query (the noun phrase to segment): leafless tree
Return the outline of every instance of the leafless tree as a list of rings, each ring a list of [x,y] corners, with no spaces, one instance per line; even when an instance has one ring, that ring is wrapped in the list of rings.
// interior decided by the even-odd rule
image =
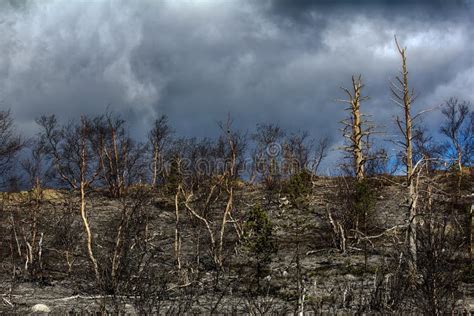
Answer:
[[[399,130],[403,136],[403,140],[397,143],[402,147],[403,151],[404,162],[406,167],[406,179],[408,191],[407,197],[407,201],[409,212],[409,222],[411,223],[409,231],[409,242],[411,247],[414,269],[416,261],[416,209],[415,188],[413,180],[414,171],[413,150],[413,120],[417,118],[422,112],[412,117],[412,104],[416,98],[414,90],[409,84],[408,75],[408,70],[406,52],[406,48],[401,48],[395,36],[395,43],[402,61],[401,72],[401,76],[395,77],[395,82],[391,82],[391,87],[392,99],[395,104],[403,109],[404,120],[397,116],[396,121]]]
[[[403,109],[404,119],[400,119],[397,115],[396,122],[399,129],[403,136],[404,140],[399,143],[404,149],[404,157],[406,168],[406,172],[407,182],[410,186],[413,170],[413,149],[412,138],[413,140],[412,131],[412,104],[416,98],[414,89],[411,89],[408,80],[408,74],[406,54],[406,48],[401,48],[396,37],[395,38],[395,42],[402,61],[401,77],[395,76],[396,82],[391,82],[392,101],[397,105]]]
[[[183,183],[177,186],[184,201],[184,205],[188,212],[203,225],[208,234],[210,241],[210,253],[217,269],[221,271],[225,259],[224,252],[224,243],[226,235],[226,229],[228,222],[232,217],[232,213],[234,209],[234,192],[236,184],[237,164],[239,157],[238,133],[232,132],[232,122],[229,116],[226,123],[219,124],[223,135],[222,139],[226,140],[225,147],[221,152],[225,154],[224,159],[225,163],[223,167],[217,169],[218,173],[209,175],[212,179],[206,187],[201,187],[201,196],[204,196],[204,203],[197,203],[200,199],[196,193],[192,183]],[[226,198],[225,208],[216,220],[210,217],[208,211],[212,203],[217,202],[219,198]]]
[[[309,133],[306,131],[297,131],[299,132],[292,133],[285,139],[282,147],[283,162],[284,164],[281,169],[282,174],[291,176],[292,175],[304,171],[307,165],[310,158],[311,150],[311,145],[309,141]]]
[[[255,148],[252,157],[254,164],[254,173],[252,176],[252,181],[260,179],[270,188],[275,186],[280,172],[278,164],[282,154],[282,145],[285,134],[286,134],[282,128],[277,125],[271,124],[257,124],[256,132],[251,135],[252,140],[255,142]]]
[[[99,267],[94,251],[94,242],[86,207],[86,195],[88,190],[99,174],[100,170],[100,166],[94,166],[91,160],[93,156],[93,147],[90,141],[90,122],[86,117],[82,117],[79,123],[71,122],[63,126],[59,125],[55,116],[42,116],[37,121],[42,130],[41,135],[41,141],[55,168],[57,176],[62,183],[67,185],[74,190],[79,190],[80,194],[80,212],[84,230],[86,237],[86,248],[88,257],[92,265],[95,275],[96,281],[100,284],[101,278]]]
[[[343,127],[342,129],[344,137],[348,140],[348,144],[342,149],[348,154],[347,158],[351,159],[353,163],[353,170],[357,181],[362,181],[365,177],[365,165],[368,160],[368,153],[370,145],[369,140],[369,136],[373,133],[374,127],[364,116],[360,110],[361,102],[367,100],[368,96],[362,96],[362,90],[364,86],[360,74],[358,77],[352,76],[352,89],[340,88],[347,94],[348,98],[347,100],[337,100],[341,102],[348,103],[349,107],[345,109],[350,113],[349,118],[342,120]]]
[[[149,242],[150,237],[149,222],[150,215],[148,211],[151,201],[151,193],[150,188],[144,185],[140,185],[131,189],[128,195],[121,198],[119,211],[120,215],[117,219],[117,223],[113,230],[112,248],[111,246],[105,258],[102,258],[102,266],[105,271],[102,284],[107,292],[117,294],[126,289],[133,278],[145,269],[151,269],[148,260],[148,256],[157,251]]]
[[[160,170],[163,166],[164,153],[165,147],[170,140],[170,138],[172,131],[168,124],[168,120],[167,116],[163,115],[155,120],[152,128],[148,136],[148,140],[151,145],[152,155],[152,176],[151,183],[153,187],[156,187],[158,183],[158,179]]]
[[[328,150],[330,143],[330,139],[326,136],[323,137],[317,140],[314,151],[312,156],[312,160],[309,167],[313,175],[316,175],[322,162],[326,157],[328,152]]]
[[[393,295],[402,294],[397,300],[392,301],[394,309],[403,306],[410,311],[414,310],[433,315],[440,315],[454,312],[455,300],[459,297],[460,273],[463,263],[463,254],[462,250],[465,246],[465,240],[463,234],[463,209],[467,206],[459,203],[459,201],[446,191],[446,184],[439,175],[435,175],[430,171],[433,161],[421,160],[414,167],[414,173],[415,197],[418,208],[416,226],[416,235],[417,251],[416,255],[417,265],[416,270],[413,270],[413,254],[411,245],[405,242],[401,244],[402,249],[397,248],[396,266],[394,270]],[[444,163],[443,160],[435,160],[435,163]],[[466,201],[467,205],[473,202]]]
[[[448,156],[452,157],[457,165],[460,174],[462,174],[463,166],[472,164],[474,153],[474,113],[470,111],[471,105],[468,101],[460,101],[456,98],[451,98],[446,101],[442,111],[445,119],[440,128],[441,133],[449,139],[447,151]]]
[[[33,280],[38,278],[43,266],[41,255],[42,255],[43,232],[39,230],[39,215],[45,203],[44,192],[44,185],[49,177],[50,167],[49,163],[46,158],[46,154],[45,149],[40,142],[36,140],[29,141],[30,147],[29,156],[20,161],[21,167],[28,177],[27,184],[30,189],[28,192],[28,197],[25,202],[30,211],[27,218],[23,221],[23,225],[30,226],[25,230],[20,226],[23,236],[23,240],[26,246],[25,257],[25,269]]]
[[[144,169],[143,160],[145,149],[144,145],[138,144],[132,140],[128,133],[125,120],[110,113],[91,119],[91,129],[89,135],[94,148],[95,156],[97,159],[96,165],[100,166],[100,178],[108,189],[112,197],[118,198],[125,194],[129,185],[135,180],[140,179],[140,172]]]
[[[413,131],[413,155],[414,161],[419,161],[423,159],[428,162],[428,164],[432,165],[429,170],[433,171],[435,166],[431,162],[436,160],[442,158],[443,154],[443,150],[442,145],[438,144],[429,133],[429,131],[423,126],[420,123]]]
[[[5,175],[10,168],[12,163],[13,159],[23,146],[23,142],[20,136],[15,133],[13,121],[11,114],[9,110],[5,111],[0,111],[0,174]],[[0,180],[4,181],[3,177],[0,177]]]
[[[48,181],[52,179],[53,175],[52,174],[51,161],[48,160],[46,149],[40,139],[32,139],[27,143],[29,151],[27,157],[20,160],[20,164],[27,177],[27,183],[28,187],[33,189],[47,185]]]

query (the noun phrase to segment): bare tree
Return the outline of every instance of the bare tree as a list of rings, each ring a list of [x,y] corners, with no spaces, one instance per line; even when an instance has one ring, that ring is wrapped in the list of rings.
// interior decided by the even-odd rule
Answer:
[[[129,185],[134,182],[135,178],[140,178],[140,172],[144,169],[141,163],[145,149],[145,147],[132,140],[128,133],[125,120],[110,113],[94,118],[91,122],[91,129],[89,135],[94,148],[95,155],[97,159],[97,165],[100,166],[100,177],[108,189],[111,196],[118,198],[125,194]]]
[[[160,169],[160,162],[164,157],[164,152],[163,152],[172,132],[172,131],[168,124],[168,120],[167,116],[163,115],[155,120],[152,128],[148,136],[149,143],[151,144],[152,156],[152,176],[151,183],[153,187],[157,187],[159,173]]]
[[[222,270],[225,258],[224,251],[224,242],[226,235],[226,228],[229,221],[232,217],[232,212],[234,209],[234,193],[238,172],[237,167],[239,159],[239,153],[242,152],[244,143],[239,143],[239,139],[242,140],[239,133],[232,131],[232,122],[229,116],[226,123],[219,124],[222,131],[221,141],[217,141],[217,147],[214,152],[225,155],[220,157],[226,163],[217,169],[215,174],[207,174],[212,179],[206,182],[208,186],[200,186],[201,194],[195,193],[195,186],[191,183],[184,181],[177,187],[184,200],[184,206],[193,217],[203,224],[208,234],[210,241],[210,252],[215,265],[218,270]],[[210,209],[212,203],[217,202],[221,197],[225,197],[226,201],[224,210],[217,219],[211,218],[207,211]],[[179,245],[179,237],[176,233],[175,245]],[[204,198],[202,203],[199,206],[199,195]],[[224,144],[226,148],[218,148]],[[225,139],[225,143],[221,142]]]
[[[72,189],[80,191],[80,212],[84,230],[86,237],[86,246],[87,254],[94,270],[96,281],[100,284],[101,278],[98,263],[93,250],[94,243],[89,220],[86,208],[86,194],[91,185],[97,177],[100,171],[100,167],[92,165],[91,158],[93,155],[93,147],[90,141],[90,123],[87,118],[81,117],[80,123],[71,122],[63,126],[59,126],[55,115],[43,116],[36,121],[42,129],[41,136],[41,140],[44,147],[52,162],[54,168],[59,179],[62,183],[66,184]]]
[[[473,200],[459,201],[446,191],[445,183],[439,175],[434,175],[430,170],[432,163],[443,163],[443,159],[431,161],[424,159],[415,164],[413,170],[414,174],[415,198],[418,206],[416,236],[417,250],[416,257],[412,259],[413,254],[412,247],[409,243],[404,243],[397,259],[398,263],[395,272],[399,288],[394,291],[405,292],[405,298],[397,305],[404,305],[412,310],[418,310],[426,314],[437,315],[453,313],[461,279],[460,272],[463,266],[462,250],[465,246],[463,227],[464,210]],[[416,272],[412,270],[415,258],[417,262]],[[416,282],[413,282],[413,277],[416,277]]]
[[[276,185],[277,179],[280,172],[278,163],[282,153],[282,144],[285,133],[283,129],[277,125],[271,124],[257,124],[256,132],[250,136],[254,142],[256,146],[252,155],[252,158],[254,162],[254,173],[251,180],[252,182],[258,178],[262,179],[264,183],[266,183],[267,187],[272,187]]]
[[[431,172],[435,166],[432,162],[438,159],[442,158],[443,152],[442,154],[443,149],[441,145],[437,143],[429,133],[427,129],[419,124],[413,131],[413,155],[414,161],[419,161],[423,158],[427,163]]]
[[[449,139],[448,150],[448,156],[451,156],[457,165],[460,174],[462,174],[463,165],[466,165],[472,162],[474,151],[473,139],[474,135],[474,118],[473,114],[470,110],[471,104],[466,101],[460,101],[456,98],[450,98],[445,104],[442,110],[445,120],[440,129],[441,133]]]
[[[311,144],[309,142],[309,133],[306,131],[299,131],[291,134],[285,139],[282,150],[283,154],[284,164],[281,171],[282,174],[291,176],[292,175],[303,171],[307,165],[310,157],[311,148]]]
[[[313,157],[311,162],[310,167],[311,170],[313,175],[316,175],[323,160],[327,155],[327,151],[330,144],[330,139],[326,136],[317,140],[317,144],[316,145],[313,153]]]
[[[20,136],[15,133],[13,120],[11,114],[9,110],[5,111],[0,111],[0,174],[5,175],[10,168],[13,159],[22,147],[23,142]]]
[[[36,279],[39,273],[42,269],[42,263],[41,259],[43,238],[43,232],[39,232],[39,214],[45,201],[44,196],[44,187],[45,183],[49,177],[50,165],[46,158],[46,152],[41,142],[35,140],[31,142],[30,154],[28,158],[24,158],[20,162],[21,167],[28,177],[28,186],[32,189],[28,192],[27,207],[32,211],[27,214],[31,217],[25,221],[29,228],[29,232],[23,232],[23,238],[26,246],[25,261],[25,269],[33,279]]]
[[[399,143],[404,149],[405,155],[406,175],[408,184],[410,185],[413,171],[413,167],[412,122],[412,103],[416,97],[413,89],[410,89],[408,78],[408,73],[406,57],[406,48],[401,48],[395,36],[395,42],[402,61],[401,77],[397,76],[396,78],[396,82],[391,82],[392,101],[394,102],[403,109],[404,116],[404,120],[400,119],[397,115],[396,122],[405,140]]]
[[[416,257],[416,207],[415,188],[413,180],[413,171],[414,167],[413,162],[413,121],[420,113],[412,118],[412,104],[416,97],[414,89],[410,87],[408,79],[408,73],[406,53],[406,48],[401,48],[395,36],[395,42],[402,61],[401,73],[401,77],[397,76],[395,82],[391,82],[392,99],[394,103],[403,109],[404,119],[400,119],[397,115],[396,120],[398,128],[403,136],[403,140],[397,143],[403,148],[404,154],[404,160],[406,168],[406,178],[408,190],[408,197],[407,201],[409,212],[409,222],[411,223],[409,231],[409,241],[411,249],[414,267],[415,269]]]
[[[345,110],[350,112],[350,116],[342,121],[343,127],[343,135],[348,141],[348,145],[342,148],[350,156],[346,157],[352,159],[353,163],[353,170],[357,181],[362,181],[365,177],[365,165],[368,159],[366,154],[369,150],[369,136],[373,131],[374,127],[363,115],[360,110],[361,102],[367,100],[368,96],[362,96],[362,89],[364,86],[361,79],[361,74],[358,77],[352,76],[352,90],[341,88],[348,96],[348,100],[339,100],[337,101],[348,103],[349,107]]]
[[[327,155],[327,151],[329,144],[329,137],[324,137],[317,139],[310,139],[308,131],[298,131],[292,133],[283,140],[282,153],[283,159],[280,172],[282,176],[291,176],[305,172],[311,175],[311,180],[315,176],[323,160]]]

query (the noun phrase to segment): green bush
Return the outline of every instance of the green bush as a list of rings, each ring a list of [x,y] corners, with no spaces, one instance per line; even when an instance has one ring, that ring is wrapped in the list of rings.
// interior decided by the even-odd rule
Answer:
[[[244,232],[243,245],[250,258],[254,270],[252,274],[253,283],[255,284],[258,292],[260,289],[260,280],[268,274],[268,266],[271,261],[272,255],[276,253],[277,249],[272,236],[273,226],[265,210],[259,205],[258,205],[251,209],[244,227]]]
[[[299,207],[303,207],[303,208],[307,206],[307,197],[312,191],[312,187],[311,174],[306,171],[302,171],[302,172],[292,175],[288,181],[285,184],[282,189],[282,193],[287,194],[290,201],[294,206]]]
[[[275,246],[272,235],[273,226],[266,212],[262,209],[260,205],[257,205],[250,211],[249,216],[245,224],[244,233],[244,244],[248,251],[260,258],[266,260],[275,252]]]
[[[353,204],[354,215],[357,217],[359,222],[365,222],[369,219],[366,217],[370,216],[375,206],[376,200],[376,193],[373,187],[369,181],[365,180],[366,181],[356,182],[354,186],[354,191],[352,200]]]

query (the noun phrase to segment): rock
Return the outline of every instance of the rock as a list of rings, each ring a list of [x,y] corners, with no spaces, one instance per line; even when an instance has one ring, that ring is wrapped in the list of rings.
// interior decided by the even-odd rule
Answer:
[[[34,313],[50,313],[51,311],[49,307],[47,305],[43,304],[37,304],[33,306],[32,305],[31,311]]]
[[[346,274],[345,277],[347,280],[353,281],[358,280],[358,278],[352,274]]]
[[[129,304],[125,304],[125,306],[124,311],[125,315],[138,315],[137,311],[136,310],[133,305]]]

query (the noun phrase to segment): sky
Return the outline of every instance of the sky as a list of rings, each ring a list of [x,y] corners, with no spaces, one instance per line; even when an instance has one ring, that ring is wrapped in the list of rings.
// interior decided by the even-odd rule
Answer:
[[[395,133],[394,117],[401,111],[390,99],[389,82],[399,73],[400,61],[394,41],[394,34],[407,49],[410,82],[418,94],[414,111],[438,106],[451,96],[474,102],[474,0],[360,0],[356,1],[304,0],[86,0],[5,0],[0,2],[0,109],[10,109],[21,132],[29,136],[36,132],[35,118],[43,114],[55,114],[64,121],[83,114],[96,115],[110,109],[128,119],[132,134],[139,138],[144,136],[153,120],[165,113],[179,136],[213,136],[217,130],[216,122],[232,114],[236,128],[251,131],[257,123],[276,123],[285,128],[308,130],[313,137],[330,136],[334,149],[341,141],[339,121],[345,116],[344,105],[334,100],[345,97],[341,86],[349,87],[352,74],[361,74],[370,100],[363,104],[363,111],[374,116],[374,121],[385,129],[387,138]],[[433,112],[424,117],[424,124],[435,130],[439,127],[440,112]]]

